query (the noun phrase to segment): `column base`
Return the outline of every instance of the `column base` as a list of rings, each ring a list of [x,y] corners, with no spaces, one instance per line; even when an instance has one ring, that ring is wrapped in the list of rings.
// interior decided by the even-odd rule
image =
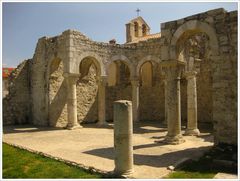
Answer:
[[[105,121],[103,122],[101,121],[102,122],[99,121],[95,124],[98,126],[107,126],[109,124]]]
[[[186,129],[185,133],[183,134],[185,135],[192,136],[196,136],[200,135],[200,133],[199,129]]]
[[[67,126],[66,128],[69,130],[73,130],[82,128],[82,126],[80,125],[76,125],[72,126]]]
[[[165,126],[167,126],[167,120],[165,120],[161,123]]]
[[[185,142],[185,141],[182,136],[182,135],[171,136],[167,135],[163,142],[169,144],[175,145],[180,144]]]
[[[117,176],[123,177],[126,178],[132,177],[134,170],[132,169],[125,171],[124,172],[116,170],[113,171],[114,175]]]
[[[137,123],[141,121],[137,118],[135,119],[133,119],[133,124],[134,122]]]

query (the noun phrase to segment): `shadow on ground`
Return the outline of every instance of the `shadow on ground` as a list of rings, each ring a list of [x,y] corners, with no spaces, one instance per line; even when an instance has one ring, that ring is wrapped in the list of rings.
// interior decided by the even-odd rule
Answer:
[[[49,131],[64,130],[64,128],[48,127],[39,127],[38,125],[38,127],[31,125],[12,125],[10,126],[3,126],[3,132],[4,134],[19,133],[25,133],[36,132]]]
[[[204,152],[210,149],[213,146],[207,146],[203,147],[195,148],[184,149],[186,150],[175,151],[167,153],[165,153],[161,155],[148,155],[138,154],[134,154],[134,164],[137,165],[145,165],[153,167],[166,167],[175,163],[181,158],[195,156],[197,152],[198,153],[200,152]],[[84,153],[109,159],[114,160],[114,148],[110,147],[108,148],[95,149],[88,151],[84,152]],[[134,146],[134,150],[144,148],[156,146],[159,146],[159,144],[148,144],[146,145]]]

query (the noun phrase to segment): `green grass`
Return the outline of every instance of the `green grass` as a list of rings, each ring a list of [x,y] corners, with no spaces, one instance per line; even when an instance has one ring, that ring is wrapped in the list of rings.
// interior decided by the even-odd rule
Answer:
[[[224,145],[222,147],[225,149],[214,148],[212,149],[204,155],[197,161],[191,161],[186,163],[180,168],[173,172],[169,174],[166,178],[212,178],[219,172],[237,174],[237,167],[225,167],[221,165],[217,165],[212,161],[215,159],[221,159],[223,158],[227,160],[233,160],[232,155],[237,152],[237,148]]]
[[[218,172],[214,169],[212,169],[210,165],[208,160],[202,159],[201,159],[197,161],[193,161],[185,164],[182,168],[178,169],[174,172],[170,173],[168,176],[168,178],[213,178],[217,173]]]
[[[190,178],[188,179],[194,178],[198,178],[200,179],[207,178],[205,179],[209,178],[213,178],[215,175],[215,173],[207,173],[195,172],[181,171],[177,171],[172,173],[167,177],[170,178],[177,179],[177,178],[181,179],[182,178]]]
[[[24,150],[13,147],[4,143],[3,144],[3,171],[2,169],[3,178],[99,178],[103,177],[99,174],[94,174],[73,166],[70,166],[66,164],[40,155],[34,154]]]

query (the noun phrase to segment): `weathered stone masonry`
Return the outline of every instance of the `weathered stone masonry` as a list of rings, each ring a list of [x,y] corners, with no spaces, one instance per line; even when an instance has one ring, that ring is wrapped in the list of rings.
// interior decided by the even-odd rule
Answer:
[[[161,35],[155,37],[148,35],[150,29],[146,24],[147,34],[138,39],[128,32],[128,42],[124,44],[104,43],[94,42],[79,32],[72,30],[67,30],[58,36],[49,38],[45,37],[39,39],[33,58],[25,61],[14,71],[10,80],[9,94],[3,101],[3,124],[28,123],[42,126],[71,127],[78,126],[82,122],[97,122],[101,125],[113,119],[113,101],[120,99],[133,100],[133,121],[145,120],[164,121],[168,124],[168,136],[165,141],[176,142],[181,142],[182,137],[180,132],[182,121],[187,121],[187,129],[186,134],[199,134],[197,124],[199,122],[211,122],[214,126],[215,143],[224,143],[237,144],[237,11],[227,12],[223,9],[218,9],[161,24]],[[145,22],[142,18],[133,19],[142,27]],[[128,31],[134,31],[134,26],[131,21],[127,26]],[[144,40],[144,36],[149,37]]]

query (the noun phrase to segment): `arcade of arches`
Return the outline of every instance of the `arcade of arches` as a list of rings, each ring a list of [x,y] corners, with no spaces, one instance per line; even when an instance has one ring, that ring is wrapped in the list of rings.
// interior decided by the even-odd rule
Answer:
[[[45,37],[39,39],[33,58],[24,62],[17,68],[13,77],[9,95],[4,106],[4,124],[12,124],[28,119],[30,124],[59,127],[66,127],[72,129],[81,127],[80,123],[93,122],[99,125],[104,125],[113,120],[113,102],[117,100],[131,100],[133,107],[133,121],[153,121],[166,124],[168,131],[165,142],[176,144],[184,141],[181,132],[181,125],[186,121],[187,128],[184,134],[191,135],[198,135],[201,131],[198,127],[199,122],[213,123],[215,143],[222,143],[237,144],[237,11],[228,12],[223,9],[216,9],[181,19],[161,24],[161,32],[156,34],[150,34],[150,28],[140,16],[126,24],[126,43],[121,45],[114,42],[108,43],[101,43],[93,41],[78,31],[68,30],[58,36],[49,38]],[[24,95],[20,100],[19,95]]]

